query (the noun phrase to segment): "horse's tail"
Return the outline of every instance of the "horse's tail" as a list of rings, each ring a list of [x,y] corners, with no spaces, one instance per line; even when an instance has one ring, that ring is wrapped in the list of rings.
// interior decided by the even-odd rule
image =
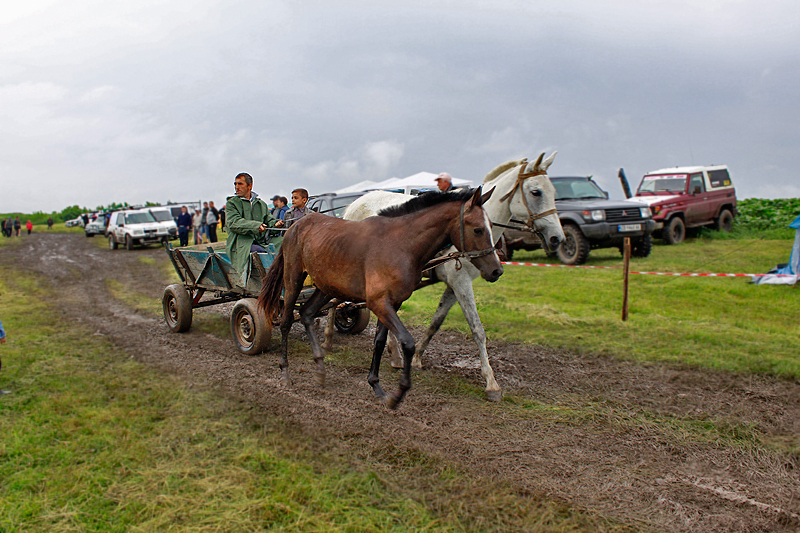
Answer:
[[[283,247],[280,247],[278,253],[275,258],[262,283],[262,287],[258,299],[258,304],[265,313],[267,320],[272,321],[275,316],[280,310],[280,299],[282,295],[284,280],[284,262]]]

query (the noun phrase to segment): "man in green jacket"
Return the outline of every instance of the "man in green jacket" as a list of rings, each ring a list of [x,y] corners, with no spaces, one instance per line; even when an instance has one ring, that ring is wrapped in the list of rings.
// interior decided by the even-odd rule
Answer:
[[[267,229],[283,227],[284,222],[273,217],[265,202],[258,197],[257,193],[252,191],[253,183],[253,177],[246,173],[240,173],[235,177],[234,185],[236,194],[228,198],[225,208],[226,216],[226,227],[229,233],[227,241],[226,251],[234,269],[241,274],[242,287],[249,275],[249,256],[252,251],[265,252],[264,246],[270,243],[277,247],[281,245],[282,237],[265,238]]]

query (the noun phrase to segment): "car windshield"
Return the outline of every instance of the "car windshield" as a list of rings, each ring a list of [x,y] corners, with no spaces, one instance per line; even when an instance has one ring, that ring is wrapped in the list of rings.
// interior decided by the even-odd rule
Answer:
[[[583,199],[594,199],[599,198],[606,199],[605,193],[599,188],[595,182],[587,178],[572,178],[564,179],[560,178],[551,180],[556,190],[556,200]]]
[[[173,218],[169,212],[165,210],[151,210],[150,213],[154,216],[156,220],[160,222],[169,221],[173,220]]]
[[[640,193],[645,192],[649,193],[664,192],[685,192],[686,184],[687,174],[676,174],[674,175],[665,175],[645,176],[643,179],[638,191]]]
[[[125,224],[138,224],[151,222],[155,222],[155,219],[151,213],[145,211],[141,211],[143,212],[132,213],[125,215]]]

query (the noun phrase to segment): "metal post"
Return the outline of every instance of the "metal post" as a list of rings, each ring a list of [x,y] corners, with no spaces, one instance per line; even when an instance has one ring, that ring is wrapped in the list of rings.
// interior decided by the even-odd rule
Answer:
[[[628,303],[629,281],[629,266],[631,254],[631,239],[627,237],[624,240],[624,250],[623,273],[623,298],[622,317],[622,321],[627,321],[628,315]]]

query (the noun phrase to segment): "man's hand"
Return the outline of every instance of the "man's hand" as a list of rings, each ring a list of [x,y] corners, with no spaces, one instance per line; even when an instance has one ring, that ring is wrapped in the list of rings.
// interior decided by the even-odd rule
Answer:
[[[285,224],[283,220],[278,220],[275,225],[275,227],[281,228],[284,227]]]
[[[264,233],[268,228],[268,226],[264,223],[262,223],[259,227],[258,229],[259,233]]]

